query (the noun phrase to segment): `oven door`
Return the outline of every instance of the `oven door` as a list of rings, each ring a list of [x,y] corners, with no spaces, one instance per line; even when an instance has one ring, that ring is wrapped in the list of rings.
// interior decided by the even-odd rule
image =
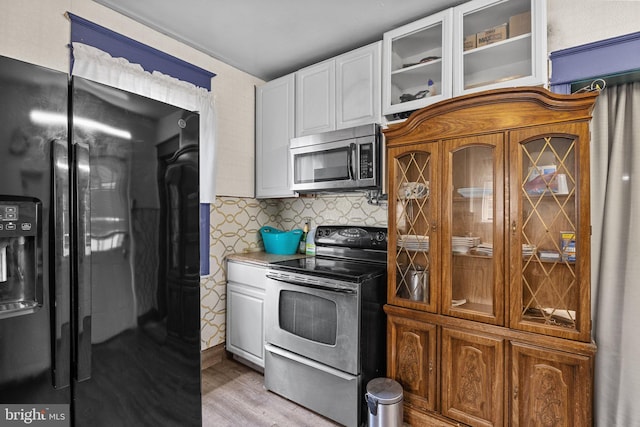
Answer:
[[[265,303],[265,331],[267,343],[273,345],[334,368],[355,375],[359,374],[359,324],[360,314],[359,291],[356,283],[346,283],[342,287],[338,281],[327,279],[325,285],[316,283],[312,285],[305,281],[303,276],[288,275],[285,279],[270,271],[267,277]]]

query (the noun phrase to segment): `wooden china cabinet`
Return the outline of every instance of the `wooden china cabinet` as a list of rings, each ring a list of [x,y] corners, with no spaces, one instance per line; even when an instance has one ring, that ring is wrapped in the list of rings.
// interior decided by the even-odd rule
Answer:
[[[597,94],[557,95],[536,86],[487,91],[446,100],[415,112],[404,122],[385,129],[389,178],[389,199],[388,320],[388,375],[403,385],[405,421],[413,426],[592,426],[593,365],[596,349],[591,337],[590,294],[589,123]]]

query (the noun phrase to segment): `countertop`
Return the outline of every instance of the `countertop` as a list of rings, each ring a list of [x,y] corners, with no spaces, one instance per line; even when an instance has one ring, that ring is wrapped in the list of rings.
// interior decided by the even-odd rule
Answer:
[[[262,251],[258,251],[254,252],[238,253],[227,255],[226,260],[230,261],[253,264],[261,266],[267,266],[269,263],[291,259],[304,258],[307,256],[303,254],[281,255],[273,254]]]

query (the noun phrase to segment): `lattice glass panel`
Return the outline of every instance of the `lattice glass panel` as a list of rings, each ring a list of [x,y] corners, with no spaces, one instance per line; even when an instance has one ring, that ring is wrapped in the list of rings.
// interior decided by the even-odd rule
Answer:
[[[578,286],[576,270],[576,257],[580,256],[576,251],[577,226],[576,183],[576,140],[564,137],[545,137],[521,145],[522,155],[521,197],[522,211],[522,283],[523,289],[522,314],[524,320],[575,329],[578,303]]]
[[[433,221],[430,216],[431,208],[431,191],[429,178],[431,171],[431,153],[419,152],[411,152],[397,158],[395,168],[395,186],[394,192],[397,196],[396,205],[396,234],[397,247],[396,266],[396,296],[414,301],[428,303],[430,298],[429,285],[429,274],[431,266],[429,232]]]

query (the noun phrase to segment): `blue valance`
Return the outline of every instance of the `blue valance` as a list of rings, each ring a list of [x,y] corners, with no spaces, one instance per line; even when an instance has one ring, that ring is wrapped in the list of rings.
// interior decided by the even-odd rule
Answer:
[[[550,83],[552,91],[559,93],[569,93],[571,83],[584,80],[632,71],[640,69],[640,32],[638,32],[553,52],[550,55],[552,66]]]
[[[211,90],[211,79],[215,74],[156,49],[77,16],[67,11],[67,15],[71,21],[71,42],[77,42],[89,45],[108,53],[113,57],[119,57],[126,58],[129,62],[139,64],[148,72],[157,71],[183,81],[189,82],[197,86]]]

